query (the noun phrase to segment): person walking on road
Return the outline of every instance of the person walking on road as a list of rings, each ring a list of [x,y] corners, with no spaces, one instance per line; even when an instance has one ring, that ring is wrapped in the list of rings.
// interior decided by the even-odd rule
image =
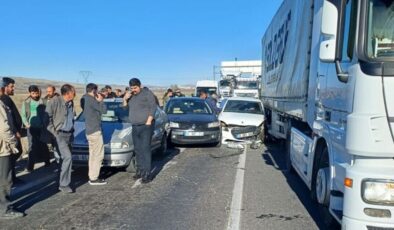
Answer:
[[[207,92],[203,90],[204,91],[200,91],[200,95],[199,96],[200,98],[205,100],[215,113],[220,113],[220,109],[217,106],[215,100],[210,97],[209,97]]]
[[[98,93],[98,86],[93,83],[89,83],[86,87],[86,93],[83,97],[83,115],[85,119],[85,130],[87,138],[89,145],[89,170],[88,174],[89,178],[89,185],[104,185],[108,182],[99,178],[100,171],[104,157],[104,145],[101,124],[101,118],[102,114],[106,113],[107,109],[103,101],[103,96]]]
[[[4,84],[4,93],[0,96],[0,100],[11,110],[12,115],[13,127],[15,127],[16,131],[15,135],[18,141],[17,146],[18,150],[18,154],[13,154],[12,153],[11,158],[12,178],[14,183],[21,182],[16,176],[15,165],[16,167],[16,162],[22,154],[23,152],[22,146],[21,139],[23,132],[23,128],[22,130],[23,125],[21,116],[18,109],[15,104],[11,98],[14,94],[15,86],[15,80],[11,78],[6,77],[2,77],[2,84]]]
[[[170,87],[165,93],[162,99],[163,101],[163,107],[165,107],[169,100],[173,97],[174,97],[174,93],[172,89]]]
[[[54,156],[57,163],[60,163],[60,156],[57,150],[56,149],[56,142],[55,137],[46,130],[47,131],[44,131],[46,135],[45,134],[46,139],[45,141],[47,144],[49,150],[52,151]],[[48,85],[47,88],[47,94],[44,98],[43,100],[46,108],[46,105],[47,107],[49,101],[56,97],[60,96],[56,91],[56,90],[55,86],[51,85]]]
[[[42,136],[46,133],[44,129],[45,125],[44,121],[45,113],[45,107],[43,99],[40,98],[40,89],[35,85],[31,85],[28,89],[30,96],[24,100],[21,111],[22,115],[22,119],[24,126],[28,129],[29,152],[29,157],[28,164],[26,168],[28,172],[34,171],[34,165],[36,162],[39,155],[43,156],[46,166],[49,166],[50,162],[49,151],[45,143],[42,142]]]
[[[154,94],[147,88],[142,88],[140,80],[136,78],[132,78],[129,82],[131,92],[127,92],[124,97],[123,105],[129,108],[129,118],[132,125],[132,135],[134,146],[134,151],[136,155],[136,162],[137,172],[133,178],[137,180],[141,178],[141,183],[148,183],[152,180],[151,175],[151,140],[154,124],[154,115],[157,107]]]
[[[11,109],[7,106],[0,100],[0,219],[13,219],[25,216],[24,214],[13,209],[10,203],[9,199],[11,188],[13,183],[12,179],[11,156],[18,154],[18,140],[15,135],[16,131],[16,127],[14,125]],[[4,94],[4,83],[2,80],[0,87],[0,97]]]
[[[73,129],[74,121],[74,107],[73,100],[75,97],[75,88],[68,84],[66,84],[61,87],[61,96],[55,97],[49,101],[46,108],[47,120],[47,128],[50,133],[56,138],[56,148],[59,152],[61,157],[61,169],[59,183],[59,191],[67,193],[71,193],[74,191],[70,188],[71,178],[72,164],[71,145],[73,137],[74,127]]]

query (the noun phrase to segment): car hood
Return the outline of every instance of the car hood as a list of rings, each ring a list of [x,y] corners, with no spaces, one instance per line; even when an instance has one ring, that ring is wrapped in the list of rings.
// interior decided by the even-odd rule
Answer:
[[[215,114],[190,114],[174,115],[170,115],[172,114],[168,115],[168,119],[170,122],[185,123],[207,123],[214,122],[218,120]]]
[[[105,122],[103,123],[102,124],[102,130],[103,134],[104,144],[108,144],[110,143],[126,141],[130,144],[132,143],[131,127],[131,123],[113,123]],[[86,136],[85,129],[85,122],[75,122],[74,127],[75,131],[74,132],[74,140],[73,144],[78,145],[87,145],[88,143]]]
[[[228,125],[247,126],[258,126],[264,121],[265,117],[263,114],[240,113],[225,112],[221,112],[219,116],[219,120],[222,122],[226,123]]]

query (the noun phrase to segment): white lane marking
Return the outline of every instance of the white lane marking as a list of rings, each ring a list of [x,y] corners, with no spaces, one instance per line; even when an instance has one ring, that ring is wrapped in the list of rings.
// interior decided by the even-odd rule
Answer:
[[[163,167],[161,171],[162,171],[162,172],[166,170],[172,166],[177,164],[177,161],[170,160],[172,161],[167,162]]]
[[[185,148],[179,148],[181,154],[182,153],[187,149]]]
[[[141,186],[141,179],[138,179],[134,184],[132,187],[132,189],[133,189],[139,186],[140,184]]]
[[[246,157],[247,147],[246,144],[242,154],[240,154],[239,158],[239,162],[237,170],[234,184],[232,200],[231,205],[230,214],[227,226],[227,230],[239,230],[241,226],[240,225],[241,214],[242,204],[243,193],[244,177],[245,169]]]

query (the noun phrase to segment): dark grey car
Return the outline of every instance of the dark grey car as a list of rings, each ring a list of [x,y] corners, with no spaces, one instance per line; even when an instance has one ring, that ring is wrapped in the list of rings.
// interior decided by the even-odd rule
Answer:
[[[112,167],[124,167],[133,170],[134,166],[134,147],[132,137],[132,127],[128,117],[128,109],[122,108],[122,98],[116,99],[105,99],[104,102],[107,107],[107,113],[102,115],[102,126],[105,151],[103,166]],[[72,147],[73,161],[74,165],[87,165],[89,157],[88,149],[88,142],[85,133],[85,119],[83,113],[81,113],[76,120],[74,127],[74,139]],[[168,121],[166,113],[158,106],[155,113],[155,128],[152,137],[152,152],[163,154],[167,151],[167,127]]]

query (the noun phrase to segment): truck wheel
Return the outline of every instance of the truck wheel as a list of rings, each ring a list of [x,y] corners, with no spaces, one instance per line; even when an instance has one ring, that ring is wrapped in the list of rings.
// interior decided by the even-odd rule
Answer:
[[[312,195],[317,203],[318,207],[319,214],[322,218],[325,225],[330,229],[338,226],[337,220],[333,217],[329,211],[330,201],[330,172],[328,154],[328,150],[326,146],[322,150],[319,161],[317,162],[317,166],[314,170],[314,178],[315,178],[312,189],[313,194]]]
[[[135,155],[133,152],[133,155],[128,166],[125,168],[126,172],[131,173],[136,173],[137,169],[136,171],[136,166]]]

